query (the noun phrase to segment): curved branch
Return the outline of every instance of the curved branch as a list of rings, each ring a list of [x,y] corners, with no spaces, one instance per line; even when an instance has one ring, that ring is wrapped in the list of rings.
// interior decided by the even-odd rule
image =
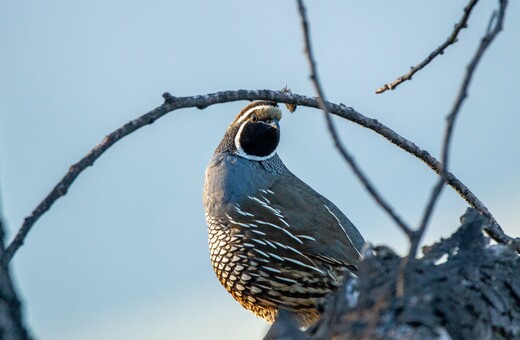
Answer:
[[[376,90],[375,93],[378,94],[382,93],[388,90],[393,90],[402,83],[406,81],[411,80],[414,74],[426,66],[434,59],[438,56],[443,54],[446,48],[451,45],[458,41],[457,37],[461,30],[467,27],[467,22],[472,11],[476,4],[477,4],[478,0],[471,0],[468,4],[464,9],[464,13],[460,20],[455,26],[452,32],[445,42],[432,52],[428,56],[427,58],[417,65],[411,68],[409,72],[402,76],[396,79],[394,82],[386,84]]]
[[[8,263],[15,253],[23,243],[25,238],[34,224],[60,197],[64,196],[69,188],[80,173],[90,166],[108,149],[118,141],[135,131],[154,122],[169,112],[183,108],[195,107],[202,109],[212,105],[243,100],[269,100],[287,104],[292,104],[315,108],[319,108],[319,99],[281,91],[263,90],[238,90],[236,91],[224,91],[210,94],[185,97],[174,97],[167,93],[164,93],[165,103],[155,109],[128,123],[108,135],[82,159],[70,167],[67,173],[44,199],[24,221],[17,234],[4,253],[3,262]],[[337,104],[326,102],[329,112],[370,129],[384,137],[394,144],[425,162],[434,172],[441,173],[441,163],[427,152],[378,121],[367,117],[353,109],[342,104]],[[453,174],[447,173],[446,183],[451,186],[472,206],[486,216],[494,218],[482,202],[461,182]],[[490,235],[496,240],[503,243],[516,243],[517,241],[506,235],[496,223],[496,228],[491,231]]]
[[[411,240],[414,234],[412,230],[394,210],[378,191],[361,169],[350,153],[346,148],[339,138],[337,130],[332,119],[329,111],[326,105],[325,95],[319,79],[310,39],[308,20],[306,14],[306,9],[302,0],[297,0],[300,17],[304,43],[304,51],[309,65],[311,82],[313,83],[316,92],[318,96],[320,108],[324,113],[328,129],[336,147],[359,180],[365,187],[371,196]]]

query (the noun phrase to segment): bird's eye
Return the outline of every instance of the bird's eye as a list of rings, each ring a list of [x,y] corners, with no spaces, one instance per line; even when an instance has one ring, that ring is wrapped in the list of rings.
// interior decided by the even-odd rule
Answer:
[[[252,114],[250,118],[250,121],[254,123],[256,123],[258,120],[258,118],[256,114]]]

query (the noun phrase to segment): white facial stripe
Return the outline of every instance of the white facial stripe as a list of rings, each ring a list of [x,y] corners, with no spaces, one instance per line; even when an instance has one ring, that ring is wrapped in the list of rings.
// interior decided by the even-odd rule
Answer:
[[[259,109],[267,109],[273,106],[267,105],[260,105],[252,108],[247,111],[238,119],[236,123],[238,124],[239,123],[246,119],[248,116],[249,118],[250,113]]]
[[[270,154],[266,156],[258,156],[250,155],[245,152],[241,146],[240,141],[240,136],[242,132],[244,127],[247,122],[244,122],[240,127],[236,135],[234,140],[237,153],[238,156],[251,160],[257,161],[261,161],[266,160],[274,156],[276,152],[276,149]],[[241,117],[240,121],[243,117]],[[248,112],[252,110],[247,111]]]

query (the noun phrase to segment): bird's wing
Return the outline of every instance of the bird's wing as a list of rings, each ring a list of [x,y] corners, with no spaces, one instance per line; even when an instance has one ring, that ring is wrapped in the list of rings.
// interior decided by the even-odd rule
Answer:
[[[249,196],[240,203],[239,210],[234,219],[245,221],[253,221],[258,225],[262,224],[263,230],[269,233],[264,238],[277,241],[301,253],[301,257],[313,262],[317,260],[328,263],[334,266],[343,266],[355,269],[361,257],[360,251],[364,244],[364,240],[356,228],[336,206],[289,172],[289,176],[279,176],[265,188],[259,188],[257,193]]]

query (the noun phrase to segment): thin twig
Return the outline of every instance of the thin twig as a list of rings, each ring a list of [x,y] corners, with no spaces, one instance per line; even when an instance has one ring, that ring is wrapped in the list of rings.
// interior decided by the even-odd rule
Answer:
[[[171,111],[191,107],[204,108],[212,105],[243,100],[269,100],[283,103],[315,108],[320,108],[318,99],[286,92],[267,90],[238,90],[236,91],[224,91],[210,94],[185,97],[174,97],[165,93],[165,103],[153,110],[133,120],[111,133],[78,162],[70,167],[69,171],[65,175],[46,197],[42,200],[30,215],[26,217],[16,236],[8,246],[4,255],[3,261],[7,264],[22,244],[34,224],[55,202],[65,194],[79,174],[94,163],[105,151],[118,141],[135,131],[154,122]],[[440,162],[427,152],[378,121],[363,115],[352,108],[344,105],[326,102],[325,104],[331,113],[374,131],[387,139],[394,144],[425,162],[435,172],[440,173],[441,169]],[[453,174],[449,173],[445,182],[455,189],[469,204],[494,221],[494,218],[483,203],[460,181]],[[513,239],[505,234],[497,223],[487,231],[497,242],[511,244],[520,251],[520,240]]]
[[[500,0],[500,6],[498,12],[493,12],[488,25],[486,32],[482,38],[475,54],[468,65],[456,99],[452,108],[446,119],[446,125],[442,148],[441,160],[443,164],[439,179],[433,189],[415,238],[410,247],[408,258],[415,258],[419,244],[430,220],[434,209],[444,185],[448,171],[449,154],[453,131],[456,119],[460,113],[463,104],[468,95],[469,86],[477,67],[486,51],[497,36],[502,30],[507,4],[507,0]]]
[[[432,52],[422,62],[411,68],[409,72],[402,76],[398,78],[392,83],[386,84],[376,90],[375,93],[378,94],[382,93],[388,90],[393,90],[397,87],[402,83],[406,81],[411,80],[414,74],[426,66],[434,59],[438,56],[443,54],[446,48],[458,41],[457,37],[462,29],[467,28],[467,22],[473,9],[479,0],[471,0],[468,4],[464,9],[463,15],[459,21],[454,27],[452,32],[445,42]]]
[[[310,78],[317,94],[320,108],[323,110],[326,121],[327,127],[333,139],[335,146],[372,197],[394,221],[411,240],[412,237],[412,230],[402,219],[376,189],[340,140],[328,108],[325,103],[325,95],[320,82],[312,49],[307,18],[306,15],[306,10],[302,0],[297,0],[301,23],[304,41],[304,49],[310,70]]]
[[[463,103],[467,97],[468,89],[477,66],[482,58],[484,53],[502,29],[507,4],[507,0],[501,0],[498,17],[495,11],[491,17],[485,34],[480,43],[476,53],[467,67],[466,72],[453,107],[446,119],[446,126],[442,146],[442,153],[441,157],[443,166],[438,180],[433,188],[419,227],[415,234],[410,246],[409,254],[402,262],[399,268],[398,279],[396,285],[396,295],[399,297],[404,294],[405,280],[405,274],[408,269],[411,262],[415,260],[420,242],[423,236],[441,192],[448,174],[449,150],[453,133],[455,121],[459,114]],[[496,221],[492,221],[491,225],[497,225]],[[509,245],[513,242],[504,242],[505,244]],[[518,242],[516,251],[518,251]]]

